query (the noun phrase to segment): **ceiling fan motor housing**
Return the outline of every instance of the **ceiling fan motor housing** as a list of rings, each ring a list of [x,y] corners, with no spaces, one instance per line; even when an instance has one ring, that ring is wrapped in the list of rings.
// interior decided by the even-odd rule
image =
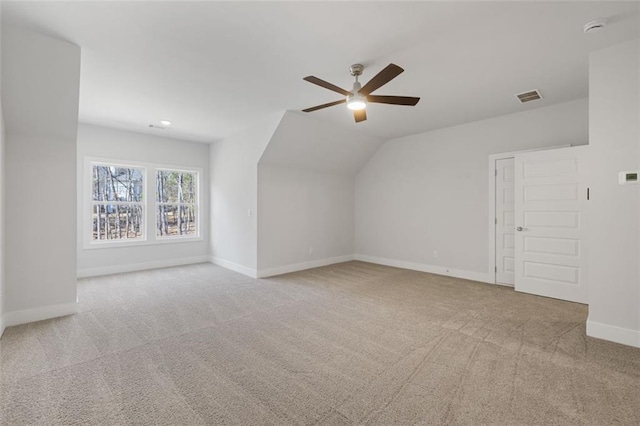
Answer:
[[[353,83],[353,88],[350,94],[346,97],[347,103],[348,108],[354,110],[360,110],[366,108],[367,100],[365,96],[359,92],[361,88],[361,84],[357,81]]]

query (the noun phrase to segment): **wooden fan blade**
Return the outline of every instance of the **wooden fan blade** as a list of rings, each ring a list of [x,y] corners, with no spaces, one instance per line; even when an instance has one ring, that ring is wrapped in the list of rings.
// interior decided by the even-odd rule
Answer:
[[[321,109],[325,108],[344,103],[346,102],[346,99],[341,99],[343,100],[336,101],[329,103],[324,104],[309,108],[302,110],[304,112],[312,112]]]
[[[319,86],[333,91],[341,94],[345,96],[351,95],[351,93],[339,87],[325,81],[314,76],[308,76],[302,79],[309,82]]]
[[[366,113],[366,109],[362,109],[360,110],[355,110],[354,113],[355,122],[359,122],[364,121],[367,119]]]
[[[415,106],[419,102],[420,98],[416,97],[396,96],[382,96],[370,95],[366,97],[368,102],[376,103],[389,104],[400,105]]]
[[[392,80],[404,71],[402,68],[392,63],[391,63],[370,80],[359,92],[364,95],[368,95],[380,87],[386,84]]]

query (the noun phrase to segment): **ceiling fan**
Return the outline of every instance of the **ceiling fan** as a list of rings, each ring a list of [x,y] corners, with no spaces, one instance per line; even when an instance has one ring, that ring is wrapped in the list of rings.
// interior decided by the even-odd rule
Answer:
[[[302,79],[309,82],[344,95],[345,99],[340,100],[305,109],[302,112],[310,112],[340,104],[347,103],[347,107],[354,111],[354,117],[356,122],[361,122],[367,120],[366,109],[367,103],[377,103],[398,105],[415,106],[421,98],[416,97],[371,95],[371,93],[392,80],[404,71],[400,66],[391,63],[376,75],[367,83],[363,88],[358,80],[364,69],[364,66],[360,64],[355,64],[350,67],[350,73],[355,79],[352,90],[348,91],[325,81],[314,76],[308,76]]]

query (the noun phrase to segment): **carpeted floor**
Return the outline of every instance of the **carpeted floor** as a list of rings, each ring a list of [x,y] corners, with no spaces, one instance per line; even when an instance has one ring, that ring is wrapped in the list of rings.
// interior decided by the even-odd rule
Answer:
[[[39,424],[165,424],[169,425],[248,424],[530,424],[640,424],[640,350],[585,337],[586,306],[516,293],[508,288],[358,262],[351,262],[258,281],[209,264],[205,264],[79,280],[81,314],[7,329],[0,343],[0,423],[4,425]]]

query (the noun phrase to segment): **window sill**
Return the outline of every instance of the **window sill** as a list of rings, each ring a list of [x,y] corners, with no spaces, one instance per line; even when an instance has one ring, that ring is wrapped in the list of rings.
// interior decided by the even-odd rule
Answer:
[[[85,242],[83,246],[85,250],[105,249],[122,248],[130,248],[142,246],[162,245],[167,244],[190,243],[205,241],[202,236],[195,236],[193,237],[166,237],[161,239],[126,241],[112,241],[90,242]]]

